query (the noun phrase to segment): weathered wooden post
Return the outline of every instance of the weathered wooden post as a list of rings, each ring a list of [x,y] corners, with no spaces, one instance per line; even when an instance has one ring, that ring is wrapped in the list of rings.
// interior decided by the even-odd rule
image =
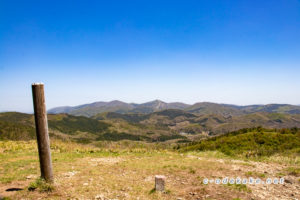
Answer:
[[[45,179],[45,181],[49,182],[53,182],[53,176],[52,167],[51,156],[49,139],[48,128],[47,116],[45,103],[44,90],[44,84],[42,83],[33,83],[32,86],[32,90],[34,109],[35,120],[36,132],[38,147],[40,166],[41,174],[41,178]]]

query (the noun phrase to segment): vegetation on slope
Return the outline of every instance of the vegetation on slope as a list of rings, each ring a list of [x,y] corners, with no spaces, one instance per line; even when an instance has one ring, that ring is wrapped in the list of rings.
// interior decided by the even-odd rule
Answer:
[[[184,142],[199,140],[200,138],[212,136],[229,132],[245,128],[261,126],[268,128],[278,128],[276,129],[296,127],[300,128],[300,114],[264,113],[255,113],[238,116],[225,116],[212,114],[206,115],[201,115],[193,114],[182,110],[170,109],[147,114],[138,114],[134,113],[124,114],[108,112],[99,114],[91,118],[80,116],[74,116],[66,114],[52,114],[48,115],[49,132],[51,137],[62,138],[67,138],[84,143],[90,143],[94,141],[101,140],[115,141],[122,140],[129,140],[153,142],[163,142],[168,141],[175,142],[179,141]],[[21,140],[26,140],[34,138],[34,119],[33,115],[20,113],[0,113],[0,139]]]
[[[77,131],[93,133],[93,134],[98,133],[100,133],[105,131],[111,126],[107,123],[92,119],[80,116],[74,116],[68,115],[68,116],[60,118],[59,120],[53,119],[55,120],[49,120],[49,127],[53,129],[56,129],[64,133],[69,134],[73,134],[77,132]]]
[[[34,139],[35,137],[35,129],[31,126],[18,123],[4,121],[0,121],[0,140],[27,140]]]
[[[3,112],[5,113],[0,113],[0,121],[12,122],[16,123],[20,123],[30,125],[33,121],[33,115],[24,113],[14,112]]]
[[[259,127],[255,128],[247,128],[221,135],[197,142],[195,142],[185,145],[177,146],[182,151],[212,151],[217,150],[225,154],[230,155],[242,155],[247,157],[268,156],[278,153],[294,153],[300,156],[300,131],[298,128],[275,130],[277,129],[266,129]]]
[[[290,115],[291,114],[273,113],[255,113],[237,116],[225,116],[213,114],[201,115],[193,114],[180,110],[171,109],[156,112],[149,114],[136,114],[104,113],[94,116],[93,118],[111,123],[114,127],[117,124],[123,124],[124,129],[120,131],[129,133],[138,132],[144,134],[144,132],[158,132],[160,131],[180,133],[186,133],[189,135],[216,135],[237,130],[244,128],[248,128],[260,126],[268,128],[289,128],[296,127],[300,128],[300,115],[296,114]]]
[[[107,113],[110,119],[102,118],[99,116],[95,119],[79,116],[74,116],[66,114],[52,114],[48,115],[48,121],[50,137],[69,139],[82,143],[90,143],[101,140],[114,141],[126,140],[154,142],[163,142],[168,140],[181,139],[185,139],[187,138],[169,130],[167,126],[156,124],[158,125],[145,125],[141,123],[138,123],[139,114],[133,114],[123,115],[116,113]],[[0,113],[0,140],[27,140],[35,138],[35,128],[33,115],[18,113]],[[121,121],[124,119],[134,122]],[[146,119],[145,116],[139,116],[143,119]]]
[[[48,115],[48,121],[50,136],[53,136],[54,133],[60,133],[60,135],[74,135],[82,133],[86,133],[89,135],[98,135],[103,133],[108,130],[111,125],[108,123],[102,122],[97,120],[79,116],[79,117],[69,115],[65,114],[58,114],[56,115]],[[0,113],[0,140],[27,140],[35,138],[35,128],[34,119],[33,115],[13,112],[7,113]]]
[[[135,135],[124,133],[119,133],[115,131],[111,132],[107,132],[101,135],[97,138],[97,140],[101,140],[114,141],[125,140],[142,141],[149,141],[150,139],[149,137],[140,135]]]

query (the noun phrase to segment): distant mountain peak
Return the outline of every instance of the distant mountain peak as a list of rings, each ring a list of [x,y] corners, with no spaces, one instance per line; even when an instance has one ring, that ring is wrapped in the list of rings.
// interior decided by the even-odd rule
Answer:
[[[278,104],[256,105],[242,106],[227,104],[221,104],[209,102],[199,102],[192,105],[185,104],[180,102],[175,102],[167,103],[161,100],[157,99],[149,102],[139,104],[133,103],[127,103],[117,100],[106,102],[101,101],[72,107],[68,106],[54,108],[49,110],[48,112],[53,114],[62,113],[67,113],[73,115],[81,115],[90,117],[104,112],[127,113],[142,113],[146,114],[164,110],[173,109],[183,110],[190,113],[201,114],[216,114],[226,116],[234,116],[258,112],[279,113],[300,114],[300,106],[291,105],[287,104]]]
[[[160,100],[156,99],[157,100],[150,101],[142,104],[159,104],[164,103],[165,104],[167,103]]]
[[[167,103],[161,100],[157,99],[152,102],[161,103]]]

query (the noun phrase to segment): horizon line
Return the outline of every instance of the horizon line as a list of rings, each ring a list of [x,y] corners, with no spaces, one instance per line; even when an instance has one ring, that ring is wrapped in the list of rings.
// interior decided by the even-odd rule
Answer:
[[[244,105],[238,104],[224,103],[220,103],[208,101],[201,101],[190,104],[183,102],[177,101],[167,102],[162,100],[156,99],[155,100],[143,102],[141,103],[130,102],[130,103],[123,101],[119,100],[101,101],[97,101],[89,103],[75,105],[73,106],[66,105],[64,106],[58,106],[47,109],[47,113],[50,110],[57,108],[68,107],[76,107],[84,105],[88,105],[101,102],[106,103],[108,103],[116,101],[128,104],[139,104],[137,105],[158,101],[169,104],[172,103],[180,103],[185,104],[189,106],[192,106],[196,104],[203,103],[208,103],[222,105],[227,105],[243,107],[250,106],[257,106],[276,105],[287,105],[296,106],[300,106],[300,104],[281,103],[275,103],[257,104],[242,104]],[[0,113],[13,112],[17,112],[29,114],[33,114],[33,112],[28,112],[13,110],[1,110]]]

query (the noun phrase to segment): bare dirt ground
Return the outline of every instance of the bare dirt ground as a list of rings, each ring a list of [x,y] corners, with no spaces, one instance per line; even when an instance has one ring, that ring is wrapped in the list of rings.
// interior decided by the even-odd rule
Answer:
[[[38,161],[35,154],[30,154],[25,158],[33,160],[29,163],[24,163],[23,154],[18,155],[14,154],[5,156],[6,160],[0,165],[5,173],[16,173],[18,169],[21,176],[10,179],[8,175],[0,172],[0,176],[6,177],[0,182],[0,195],[12,199],[98,199],[102,200],[115,199],[167,199],[183,200],[210,199],[222,199],[226,200],[241,199],[272,199],[276,200],[293,199],[293,200],[300,199],[300,177],[296,174],[292,175],[288,173],[287,168],[300,167],[294,164],[281,164],[274,162],[259,162],[238,160],[217,156],[213,153],[199,153],[183,154],[167,151],[129,151],[120,153],[116,152],[108,153],[81,153],[75,152],[69,153],[53,152],[53,165],[55,177],[54,191],[50,192],[42,192],[38,190],[32,191],[28,191],[28,186],[39,176],[39,170]],[[213,179],[226,177],[259,178],[264,181],[268,178],[279,178],[283,177],[286,179],[284,184],[249,184],[245,185],[217,184],[213,183],[203,184],[203,178]],[[166,175],[166,191],[162,193],[153,191],[155,175]],[[12,166],[9,170],[7,166],[10,159],[17,163],[19,158],[22,162]],[[19,191],[5,191],[10,188],[19,188],[24,189]],[[27,173],[21,173],[22,170]]]

